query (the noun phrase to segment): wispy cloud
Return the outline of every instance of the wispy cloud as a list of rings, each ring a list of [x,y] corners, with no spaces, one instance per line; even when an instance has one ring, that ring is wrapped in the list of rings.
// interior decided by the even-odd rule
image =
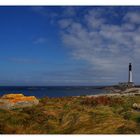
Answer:
[[[9,58],[8,60],[11,62],[22,64],[37,64],[42,63],[38,60],[37,60],[29,58]]]
[[[121,72],[122,73],[126,72],[128,63],[133,62],[134,64],[139,63],[140,55],[140,37],[139,39],[140,31],[140,12],[138,11],[134,11],[124,12],[123,14],[112,12],[112,9],[105,10],[100,7],[96,9],[90,10],[85,14],[83,16],[82,23],[81,21],[73,20],[75,18],[69,19],[65,18],[60,20],[59,23],[61,29],[64,28],[66,29],[62,31],[62,40],[66,47],[70,47],[72,49],[71,53],[73,58],[87,61],[90,65],[91,63],[91,69],[95,67],[99,70],[106,75],[107,73],[109,74],[107,75],[119,77]],[[117,21],[115,20],[117,20],[118,16],[120,21]],[[97,70],[92,73],[97,73]],[[140,70],[140,67],[136,68]],[[117,73],[113,75],[111,73]],[[114,19],[111,18],[114,16]],[[113,22],[114,20],[117,22]]]
[[[36,39],[32,42],[35,44],[43,44],[47,42],[47,38],[43,37],[40,37]]]
[[[54,81],[56,77],[62,80],[69,80],[81,83],[90,83],[108,81],[115,82],[126,80],[127,77],[128,63],[132,61],[134,68],[134,72],[135,70],[134,76],[139,74],[140,68],[139,64],[140,54],[140,7],[119,7],[119,11],[117,7],[90,7],[86,8],[80,7],[61,7],[59,11],[56,11],[50,8],[39,7],[35,11],[47,18],[49,18],[49,22],[57,23],[57,27],[59,26],[60,31],[61,35],[61,39],[65,47],[70,48],[69,50],[71,54],[71,57],[77,60],[83,61],[89,64],[90,66],[78,70],[77,72],[73,71],[58,72],[48,73],[47,76],[51,76],[49,79],[54,76]],[[35,43],[44,43],[44,39],[38,39]],[[137,82],[139,80],[136,78]]]

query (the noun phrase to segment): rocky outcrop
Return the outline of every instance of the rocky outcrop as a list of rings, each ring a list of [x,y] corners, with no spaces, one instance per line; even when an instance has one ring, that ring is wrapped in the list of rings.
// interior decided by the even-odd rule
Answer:
[[[29,107],[35,105],[36,105],[40,102],[39,101],[35,96],[25,96],[22,94],[5,94],[7,95],[3,95],[0,99],[0,108],[3,109],[11,109],[20,108]]]
[[[125,90],[124,93],[140,93],[140,88],[129,88]]]

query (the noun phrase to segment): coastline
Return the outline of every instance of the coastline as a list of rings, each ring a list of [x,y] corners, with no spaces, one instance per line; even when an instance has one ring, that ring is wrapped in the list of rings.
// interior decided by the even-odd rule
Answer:
[[[113,93],[111,89],[109,92],[109,89],[107,93],[96,94],[92,95],[85,95],[85,97],[93,97],[108,96],[108,97],[115,96],[121,97],[126,96],[136,96],[140,95],[140,88],[138,88],[132,87],[134,88],[130,88],[125,90],[116,90],[115,92],[115,89]],[[81,96],[76,96],[79,97]]]

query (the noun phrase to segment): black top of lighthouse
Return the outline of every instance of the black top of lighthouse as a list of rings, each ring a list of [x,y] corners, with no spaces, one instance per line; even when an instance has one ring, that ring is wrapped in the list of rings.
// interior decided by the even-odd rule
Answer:
[[[129,64],[129,71],[133,70],[132,69],[132,66],[130,62]]]

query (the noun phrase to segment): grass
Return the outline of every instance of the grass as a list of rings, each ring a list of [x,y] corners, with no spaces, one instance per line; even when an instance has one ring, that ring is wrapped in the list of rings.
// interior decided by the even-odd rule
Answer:
[[[0,133],[3,134],[140,134],[140,112],[132,108],[133,103],[140,103],[140,96],[116,97],[109,97],[105,96],[97,97],[93,97],[89,98],[85,96],[75,97],[51,98],[48,97],[40,99],[40,103],[36,106],[23,108],[24,109],[6,110],[0,110]]]

